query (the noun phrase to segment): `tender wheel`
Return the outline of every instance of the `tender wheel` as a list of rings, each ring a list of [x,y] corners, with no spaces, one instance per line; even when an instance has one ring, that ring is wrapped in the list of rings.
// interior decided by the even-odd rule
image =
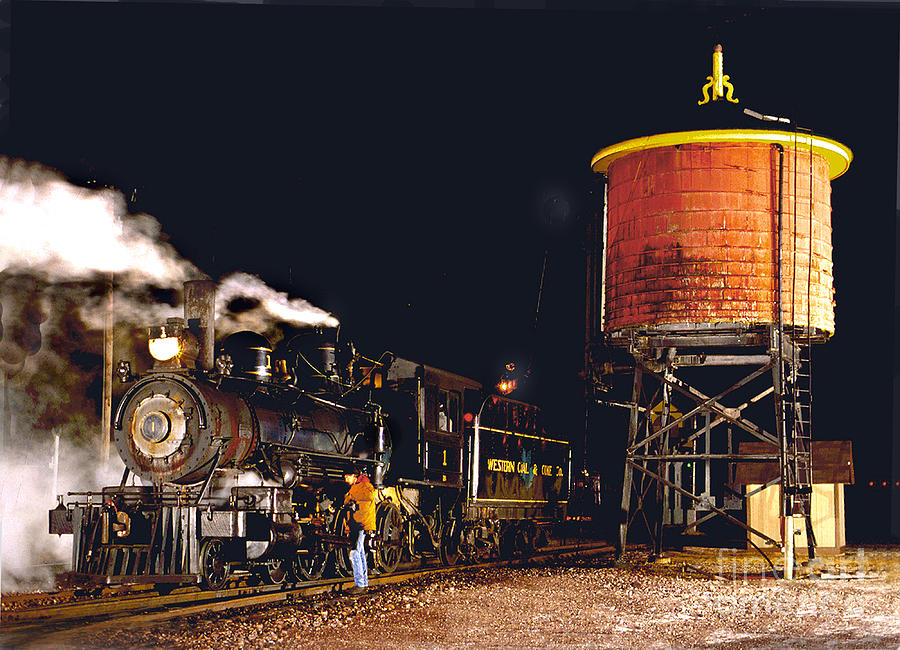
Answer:
[[[276,585],[281,584],[285,581],[288,571],[288,560],[284,559],[271,559],[263,566],[262,573],[262,578],[266,583]]]
[[[475,527],[471,526],[463,526],[458,541],[458,549],[462,560],[467,563],[472,563],[478,560],[479,551],[476,539],[476,532]]]
[[[498,532],[495,531],[490,534],[490,544],[487,550],[487,558],[501,557],[500,544],[501,544],[500,537]]]
[[[499,541],[499,554],[500,558],[506,560],[514,558],[516,554],[516,532],[514,526],[509,526],[500,534]]]
[[[374,566],[379,573],[392,573],[397,567],[401,558],[403,543],[403,519],[400,510],[393,502],[385,500],[378,503],[376,507],[376,538],[377,542],[374,554]]]
[[[225,546],[222,540],[213,538],[205,541],[200,552],[200,563],[202,584],[207,588],[213,590],[218,590],[224,587],[230,574],[230,566],[226,560],[225,553]]]
[[[452,518],[446,522],[443,528],[440,550],[440,558],[443,565],[450,566],[454,566],[459,562],[461,555],[460,550],[461,532],[462,526],[459,520]]]
[[[514,535],[515,552],[517,556],[524,557],[529,557],[533,554],[534,548],[533,538],[528,528],[521,525],[516,528]]]

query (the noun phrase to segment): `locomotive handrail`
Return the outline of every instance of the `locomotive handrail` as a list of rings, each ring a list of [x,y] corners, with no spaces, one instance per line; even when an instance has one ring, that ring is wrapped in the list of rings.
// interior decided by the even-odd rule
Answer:
[[[222,445],[220,440],[213,459],[211,463],[211,467],[209,472],[195,501],[194,506],[199,506],[206,495],[213,476],[218,468],[219,462],[221,455],[221,449]]]
[[[179,376],[168,373],[160,373],[145,377],[140,380],[126,392],[118,404],[113,422],[115,430],[122,430],[122,420],[124,409],[134,395],[142,388],[150,384],[154,381],[165,379],[177,384],[185,389],[198,406],[198,427],[201,429],[207,429],[207,421],[206,414],[203,407],[205,402],[195,390]]]
[[[76,507],[85,508],[89,507],[96,508],[103,508],[105,504],[103,492],[79,492],[77,493],[69,493],[65,496],[75,497],[66,504],[66,509],[71,513]],[[167,506],[174,506],[181,505],[182,500],[172,495],[168,495],[160,497],[157,495],[150,495],[157,499],[155,504]],[[125,495],[122,500],[122,503],[127,506],[144,505],[142,497],[147,495]]]
[[[335,454],[327,452],[320,452],[304,450],[298,452],[296,449],[282,443],[271,442],[266,445],[269,447],[280,448],[295,452],[298,458],[306,456],[314,456],[339,460],[375,464],[384,463],[373,459],[358,458],[340,454]]]
[[[440,482],[430,481],[416,480],[412,479],[398,478],[397,483],[412,485],[417,485],[431,487],[443,487],[441,488],[449,487],[444,483]]]
[[[329,406],[343,410],[360,412],[363,413],[367,411],[353,407],[352,407],[319,397],[305,391],[301,391],[301,395],[306,397],[313,401]]]

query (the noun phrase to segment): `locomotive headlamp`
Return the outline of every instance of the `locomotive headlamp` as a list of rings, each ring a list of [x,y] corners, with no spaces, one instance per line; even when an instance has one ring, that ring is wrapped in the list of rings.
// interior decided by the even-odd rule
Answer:
[[[179,338],[175,336],[163,336],[165,337],[151,338],[149,341],[149,350],[152,357],[159,361],[168,361],[174,359],[181,351],[181,342]]]
[[[171,318],[162,326],[154,327],[150,328],[148,333],[149,343],[149,350],[152,357],[158,361],[169,361],[177,357],[182,352],[182,343],[181,339],[185,329],[185,324],[184,320],[177,318]]]
[[[199,354],[199,345],[195,336],[186,329],[184,320],[179,318],[170,318],[165,325],[151,328],[148,332],[148,345],[151,356],[158,362],[156,367],[174,368],[179,367],[191,367]]]

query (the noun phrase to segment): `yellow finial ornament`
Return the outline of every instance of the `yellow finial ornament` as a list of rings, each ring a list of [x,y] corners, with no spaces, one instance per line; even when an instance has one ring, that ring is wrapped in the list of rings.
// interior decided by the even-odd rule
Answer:
[[[712,87],[712,101],[717,101],[720,99],[725,99],[729,102],[734,103],[738,103],[738,99],[733,98],[734,86],[729,82],[730,76],[722,74],[724,70],[723,57],[723,49],[720,44],[715,46],[713,53],[713,67],[712,76],[707,76],[707,83],[701,88],[704,99],[698,101],[698,105],[702,105],[708,103],[710,99],[709,91]]]

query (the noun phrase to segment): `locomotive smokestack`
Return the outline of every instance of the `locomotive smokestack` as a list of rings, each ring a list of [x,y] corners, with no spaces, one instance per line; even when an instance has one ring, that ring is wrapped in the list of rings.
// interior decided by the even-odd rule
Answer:
[[[215,327],[215,298],[216,286],[214,282],[206,280],[192,280],[184,283],[184,316],[190,331],[194,332],[200,342],[200,354],[198,358],[198,365],[204,370],[212,370],[214,365]]]

